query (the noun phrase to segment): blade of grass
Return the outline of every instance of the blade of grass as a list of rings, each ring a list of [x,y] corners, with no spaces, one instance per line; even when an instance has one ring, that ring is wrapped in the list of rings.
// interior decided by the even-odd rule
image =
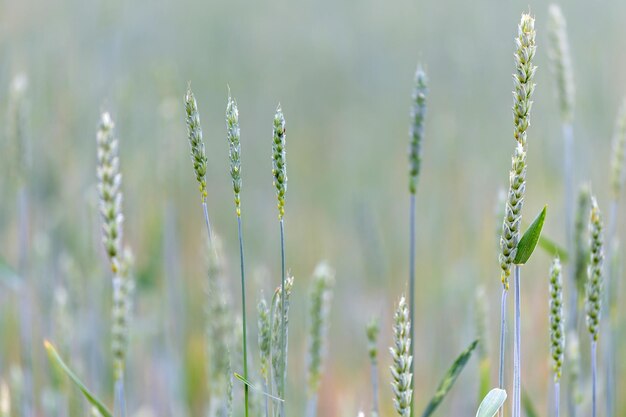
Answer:
[[[507,397],[506,391],[498,388],[494,388],[485,396],[480,405],[476,413],[476,417],[493,417],[503,405]]]
[[[537,216],[521,238],[517,246],[517,252],[513,263],[517,265],[522,265],[526,263],[534,251],[539,240],[546,216],[547,206],[545,206]]]
[[[449,369],[440,383],[435,394],[432,398],[422,414],[422,417],[430,417],[450,390],[477,346],[479,341],[475,339],[464,352],[462,352]]]
[[[60,356],[52,344],[46,340],[44,342],[44,346],[49,356],[50,360],[61,368],[74,384],[78,387],[90,404],[91,404],[100,412],[103,417],[113,417],[113,415],[103,403],[91,392],[65,363]]]

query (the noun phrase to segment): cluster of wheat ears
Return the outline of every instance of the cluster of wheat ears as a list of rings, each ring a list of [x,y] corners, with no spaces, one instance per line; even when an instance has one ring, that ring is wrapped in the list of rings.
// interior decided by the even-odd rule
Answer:
[[[535,87],[535,18],[523,13],[515,39],[513,107],[514,147],[501,231],[499,259],[502,289],[498,388],[491,388],[487,344],[479,339],[472,342],[453,363],[421,415],[430,416],[446,396],[477,346],[480,357],[480,403],[476,417],[504,416],[505,387],[512,386],[511,416],[520,417],[523,404],[527,415],[532,416],[532,401],[522,393],[521,334],[521,270],[538,245],[555,256],[550,266],[545,268],[550,330],[549,342],[554,380],[553,415],[560,416],[560,384],[564,382],[568,416],[574,417],[581,411],[583,398],[591,397],[591,416],[598,414],[598,385],[603,386],[605,416],[614,416],[616,355],[614,289],[618,274],[616,233],[619,198],[623,187],[626,150],[626,105],[619,111],[613,145],[610,176],[612,189],[606,240],[600,206],[587,183],[575,197],[573,152],[574,82],[564,19],[557,5],[549,8],[550,49],[562,119],[566,241],[565,249],[540,235],[546,216],[545,207],[522,234],[522,212],[526,191],[528,131]],[[208,261],[207,322],[207,346],[208,416],[232,417],[235,392],[243,391],[243,415],[286,417],[289,307],[294,280],[286,268],[285,224],[287,189],[286,120],[279,105],[272,123],[271,151],[272,177],[277,199],[277,232],[280,237],[280,249],[276,257],[281,273],[271,298],[259,295],[257,309],[258,336],[255,361],[250,348],[242,219],[243,215],[242,148],[237,101],[228,94],[225,118],[240,260],[241,314],[234,313],[228,293],[219,236],[211,224],[209,210],[211,201],[207,176],[207,161],[198,106],[190,84],[184,97],[188,142],[206,227]],[[125,368],[134,291],[133,255],[123,240],[122,180],[114,122],[110,114],[103,111],[97,130],[97,177],[103,244],[107,255],[113,287],[111,326],[114,387],[113,411],[81,382],[49,341],[44,343],[52,361],[75,383],[90,404],[93,416],[126,417]],[[393,340],[391,344],[391,401],[400,417],[414,417],[414,347],[415,281],[416,196],[421,164],[428,85],[426,72],[418,65],[412,99],[409,150],[409,258],[408,297],[400,296],[393,318]],[[335,273],[326,262],[320,262],[313,272],[309,293],[306,404],[302,410],[307,417],[316,417]],[[378,347],[379,322],[375,318],[366,327],[371,374],[371,416],[380,416],[379,403]],[[512,384],[505,383],[506,360],[507,295],[512,288],[514,301],[513,328]],[[591,373],[590,396],[584,395],[578,339],[584,328],[589,336]],[[15,136],[20,136],[20,102],[24,93],[24,81],[16,80],[11,98],[16,120]],[[23,386],[21,416],[32,416],[32,380]],[[8,392],[10,387],[3,383],[0,390],[0,417],[12,416]],[[603,339],[602,366],[598,367],[598,342]],[[484,292],[478,300],[479,311],[484,311]],[[24,362],[24,373],[28,376],[28,362]],[[248,365],[259,363],[255,372]],[[604,257],[612,260],[604,266]]]

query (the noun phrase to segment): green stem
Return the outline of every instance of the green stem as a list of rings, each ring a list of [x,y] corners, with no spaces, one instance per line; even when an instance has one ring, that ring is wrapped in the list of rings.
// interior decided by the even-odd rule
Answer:
[[[513,407],[513,417],[521,417],[521,323],[520,292],[520,283],[521,268],[519,265],[515,265],[514,270],[514,350],[513,354],[514,364],[513,368],[514,378]]]
[[[415,193],[411,193],[410,198],[410,245],[409,268],[409,300],[410,330],[410,353],[414,358],[414,330],[415,326],[414,322],[415,300],[415,253],[416,249],[415,234],[415,225],[416,197]],[[414,394],[413,387],[414,385],[411,381],[411,387],[410,416],[413,417],[414,413]],[[414,359],[410,365],[410,373],[414,379]]]
[[[281,255],[281,344],[282,354],[284,362],[283,366],[282,385],[284,391],[286,386],[287,353],[287,332],[286,323],[285,294],[285,282],[286,278],[285,267],[284,220],[281,216],[280,221],[280,233]],[[280,407],[280,416],[285,417],[285,407],[284,402],[281,402]],[[284,392],[283,392],[279,394],[284,399]]]
[[[213,241],[212,240],[212,230],[210,224],[208,210],[206,200],[205,198],[202,203],[205,221],[206,226],[208,234],[209,242]]]
[[[499,388],[504,390],[504,364],[506,333],[506,310],[508,290],[503,287],[501,299],[501,326],[500,333],[499,366]],[[499,416],[502,417],[504,414],[504,407],[501,407],[498,412]]]
[[[591,356],[592,378],[592,417],[597,417],[597,342],[594,340],[592,340],[591,345]]]
[[[246,308],[245,285],[244,256],[241,216],[237,215],[238,228],[238,232],[240,255],[241,283],[242,313],[242,323],[243,345],[243,368],[244,378],[248,381],[247,351],[247,343]],[[248,417],[249,413],[249,388],[247,384],[244,384],[245,417]]]

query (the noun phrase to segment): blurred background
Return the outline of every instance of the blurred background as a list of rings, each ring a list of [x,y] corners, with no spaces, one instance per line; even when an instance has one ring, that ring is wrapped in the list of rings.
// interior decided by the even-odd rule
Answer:
[[[112,397],[109,345],[110,278],[101,243],[96,190],[96,129],[100,110],[110,110],[116,123],[123,177],[125,240],[135,252],[137,283],[128,370],[128,406],[131,416],[169,416],[167,403],[181,398],[189,415],[202,415],[208,396],[204,372],[206,260],[202,211],[189,157],[183,99],[189,80],[197,97],[208,157],[208,203],[214,229],[222,238],[230,272],[230,291],[239,312],[238,243],[228,166],[224,115],[229,87],[239,103],[243,160],[242,209],[249,281],[250,340],[256,341],[255,307],[261,288],[267,295],[280,279],[279,229],[271,173],[271,138],[273,113],[280,102],[287,120],[288,184],[286,216],[287,266],[295,276],[290,322],[288,410],[299,415],[304,408],[306,296],[312,270],[324,258],[337,270],[326,363],[320,394],[320,416],[353,416],[371,405],[365,324],[373,317],[380,318],[381,408],[389,416],[392,410],[389,370],[392,308],[405,289],[408,273],[408,137],[410,100],[415,67],[422,62],[430,79],[422,171],[418,185],[415,398],[418,411],[427,403],[449,364],[476,336],[475,292],[483,286],[489,306],[487,345],[492,362],[492,386],[496,385],[500,290],[497,241],[503,215],[497,193],[507,187],[513,143],[511,105],[514,41],[521,12],[530,11],[536,18],[538,67],[529,142],[527,194],[523,217],[529,222],[545,203],[550,207],[544,232],[560,245],[564,243],[561,131],[556,89],[547,54],[547,1],[380,1],[280,0],[242,1],[0,0],[0,111],[2,126],[0,193],[0,377],[9,382],[19,380],[20,355],[32,349],[37,415],[49,415],[53,384],[42,343],[46,337],[65,347],[73,367],[109,404]],[[576,83],[575,133],[576,183],[590,181],[602,207],[608,208],[610,144],[618,106],[626,90],[625,2],[594,0],[564,3]],[[549,255],[539,250],[523,272],[523,384],[542,414],[547,411],[550,373],[547,315]],[[438,415],[474,415],[478,400],[478,365],[473,358]],[[29,80],[24,96],[26,147],[12,143],[11,81],[21,73]],[[32,322],[32,345],[20,347],[17,318],[26,303]],[[19,218],[26,215],[27,255],[20,260]],[[618,360],[618,393],[624,390],[625,362]],[[19,190],[27,190],[27,212],[19,206]],[[619,398],[618,416],[626,410],[626,400]],[[252,343],[255,369],[258,364],[256,343]],[[25,280],[32,291],[24,297]],[[625,351],[622,337],[617,352]],[[588,373],[584,356],[583,377]]]

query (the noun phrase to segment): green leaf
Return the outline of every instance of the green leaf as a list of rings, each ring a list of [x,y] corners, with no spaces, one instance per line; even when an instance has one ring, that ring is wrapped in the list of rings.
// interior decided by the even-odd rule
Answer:
[[[540,237],[546,215],[547,206],[544,207],[523,235],[517,245],[517,252],[513,263],[517,265],[522,265],[526,263],[532,254]]]
[[[88,401],[91,404],[98,410],[103,417],[113,417],[113,415],[103,403],[92,394],[89,390],[65,363],[51,343],[45,340],[44,345],[50,359],[54,364],[58,365],[79,389]]]
[[[276,397],[270,394],[255,386],[246,379],[246,378],[239,374],[235,372],[234,376],[243,383],[252,389],[259,392],[263,395],[267,396],[267,397],[276,401],[283,402],[284,402],[284,400],[278,397]]]
[[[480,400],[484,398],[488,393],[490,389],[491,383],[491,363],[488,356],[481,359],[479,363],[479,394],[478,399]]]
[[[522,403],[525,413],[527,417],[538,417],[538,414],[530,397],[526,391],[522,389]]]
[[[569,255],[566,249],[560,246],[552,240],[542,235],[539,237],[538,246],[546,252],[552,257],[554,256],[558,256],[562,262],[566,263],[569,259]]]
[[[498,388],[494,388],[488,393],[482,401],[476,413],[476,417],[493,417],[503,405],[507,397],[506,391]]]
[[[464,352],[462,352],[449,369],[440,383],[436,392],[422,414],[422,417],[427,417],[431,415],[443,400],[446,395],[450,390],[464,367],[470,358],[472,353],[477,346],[479,341],[475,340]]]

